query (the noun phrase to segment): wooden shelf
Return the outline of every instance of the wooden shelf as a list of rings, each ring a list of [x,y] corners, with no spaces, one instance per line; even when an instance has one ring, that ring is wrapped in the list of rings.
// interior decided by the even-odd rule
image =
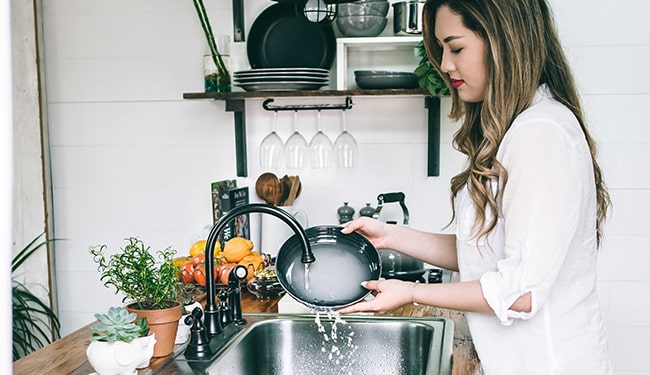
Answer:
[[[294,91],[246,91],[224,92],[212,92],[208,93],[204,92],[186,93],[182,94],[184,99],[208,99],[223,100],[246,99],[278,97],[330,97],[335,96],[339,97],[344,96],[424,96],[428,95],[427,91],[423,89],[398,89],[364,90],[316,90]]]
[[[440,162],[440,98],[429,95],[425,89],[387,89],[383,90],[316,90],[294,91],[239,91],[223,93],[219,92],[204,92],[184,93],[182,98],[192,100],[201,99],[224,100],[226,105],[226,111],[234,113],[236,165],[237,177],[248,177],[247,164],[246,135],[245,104],[246,99],[261,99],[281,97],[338,97],[361,96],[419,96],[424,98],[424,104],[428,111],[428,155],[427,176],[439,176]]]

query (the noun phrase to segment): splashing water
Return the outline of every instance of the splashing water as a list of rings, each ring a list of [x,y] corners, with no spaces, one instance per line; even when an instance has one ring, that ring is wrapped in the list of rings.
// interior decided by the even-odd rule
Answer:
[[[342,319],[341,314],[335,311],[327,311],[327,320],[332,323],[328,331],[321,319],[321,312],[316,310],[315,322],[319,333],[322,333],[323,337],[321,352],[328,353],[327,359],[338,368],[340,374],[345,374],[352,375],[350,369],[353,368],[356,360],[355,356],[358,346],[354,344],[353,339],[355,335],[353,328]],[[346,332],[340,332],[345,329]]]

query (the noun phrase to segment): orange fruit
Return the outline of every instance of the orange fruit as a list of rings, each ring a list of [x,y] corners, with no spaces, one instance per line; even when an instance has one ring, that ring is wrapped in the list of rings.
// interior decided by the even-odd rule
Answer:
[[[241,261],[245,257],[251,254],[254,246],[253,242],[249,240],[242,237],[235,237],[227,241],[221,254],[221,255],[226,258],[228,262],[237,263]]]

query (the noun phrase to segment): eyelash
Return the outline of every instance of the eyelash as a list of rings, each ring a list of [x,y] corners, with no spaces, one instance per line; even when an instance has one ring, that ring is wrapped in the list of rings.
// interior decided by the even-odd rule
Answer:
[[[450,50],[451,53],[456,54],[460,53],[461,52],[463,48],[457,48],[459,49],[454,49]]]

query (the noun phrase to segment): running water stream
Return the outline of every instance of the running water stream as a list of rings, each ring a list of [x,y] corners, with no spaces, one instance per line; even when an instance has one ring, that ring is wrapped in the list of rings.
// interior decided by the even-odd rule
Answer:
[[[310,264],[312,263],[305,263],[304,266],[304,284],[305,290],[309,291],[311,290],[310,285]]]

